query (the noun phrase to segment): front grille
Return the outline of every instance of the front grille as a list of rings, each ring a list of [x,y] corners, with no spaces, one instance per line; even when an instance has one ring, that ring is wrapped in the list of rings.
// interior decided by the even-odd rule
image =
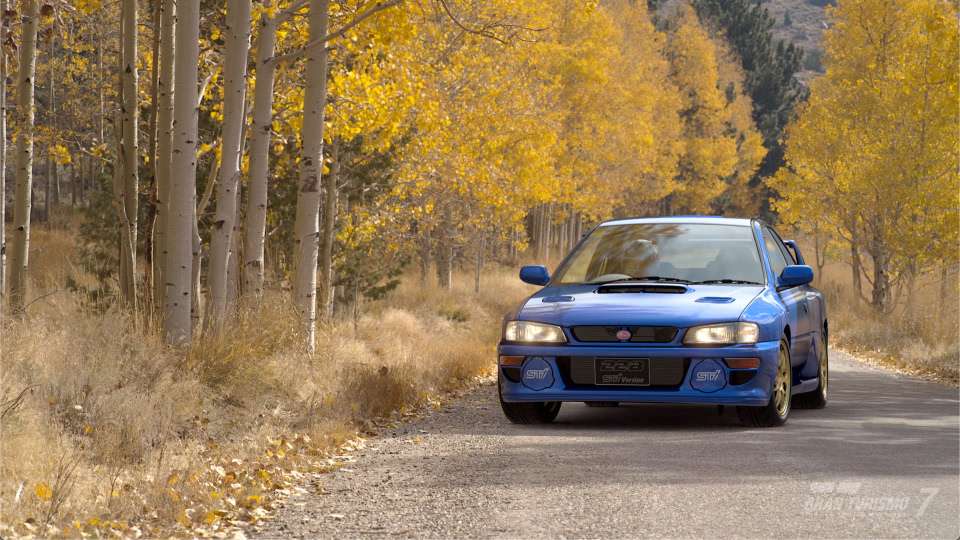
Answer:
[[[630,327],[618,326],[576,326],[571,328],[574,337],[581,342],[621,342],[615,335],[621,330],[627,329],[631,334],[630,343],[669,343],[677,336],[678,329],[674,327],[634,326]]]
[[[650,387],[678,387],[683,381],[690,362],[688,358],[650,358]],[[561,377],[568,385],[585,386],[595,386],[595,371],[594,367],[595,357],[566,357],[557,359]],[[597,388],[608,388],[608,386],[600,386]]]

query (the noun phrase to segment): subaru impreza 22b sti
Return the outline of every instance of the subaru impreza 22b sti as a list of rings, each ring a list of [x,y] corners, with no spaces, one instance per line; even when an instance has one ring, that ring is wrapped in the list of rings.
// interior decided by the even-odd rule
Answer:
[[[551,278],[544,266],[524,266],[520,271],[520,280],[544,287],[506,315],[499,347],[498,386],[501,406],[506,418],[515,423],[541,423],[554,421],[563,402],[583,402],[596,406],[613,406],[623,402],[736,405],[740,421],[749,426],[777,426],[785,423],[791,408],[822,408],[826,405],[828,384],[827,321],[822,293],[810,286],[813,276],[794,241],[783,242],[771,227],[758,220],[709,217],[673,217],[610,220],[592,229],[565,258]]]

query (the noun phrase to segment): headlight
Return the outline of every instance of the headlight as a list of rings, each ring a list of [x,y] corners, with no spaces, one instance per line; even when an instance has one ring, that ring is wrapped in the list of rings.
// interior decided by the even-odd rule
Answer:
[[[737,322],[693,327],[688,330],[683,340],[684,344],[692,345],[715,344],[757,343],[759,335],[759,328],[757,324],[749,322]]]
[[[506,324],[504,335],[504,340],[510,342],[556,343],[566,343],[566,338],[561,328],[557,326],[533,322],[521,321],[511,321]]]

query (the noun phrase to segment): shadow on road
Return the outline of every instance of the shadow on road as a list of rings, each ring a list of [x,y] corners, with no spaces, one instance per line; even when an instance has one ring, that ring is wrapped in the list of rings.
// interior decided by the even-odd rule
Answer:
[[[522,454],[528,452],[557,461],[557,467],[616,467],[618,475],[593,476],[591,482],[603,477],[614,483],[620,475],[656,471],[673,482],[699,482],[697,471],[708,463],[710,475],[725,476],[784,474],[797,470],[848,477],[876,477],[908,475],[960,475],[960,403],[955,389],[909,379],[897,379],[887,374],[858,371],[839,371],[832,375],[830,402],[825,410],[793,410],[786,426],[778,428],[746,428],[741,426],[732,406],[719,416],[716,406],[696,405],[628,404],[613,408],[591,408],[579,403],[565,403],[557,420],[550,425],[514,426],[501,417],[495,395],[484,406],[484,422],[494,422],[485,428],[502,436],[522,438],[510,447]],[[571,478],[523,477],[526,482],[569,484]],[[482,455],[463,455],[453,461],[463,463],[485,460]],[[476,426],[462,426],[451,431],[475,432]],[[615,456],[630,457],[618,461]]]

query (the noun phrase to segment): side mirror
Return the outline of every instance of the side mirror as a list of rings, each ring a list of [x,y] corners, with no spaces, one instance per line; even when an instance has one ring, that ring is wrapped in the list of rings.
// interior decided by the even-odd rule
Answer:
[[[521,281],[530,284],[541,286],[543,286],[547,284],[550,278],[549,274],[545,266],[539,265],[528,265],[521,267],[519,274]]]
[[[778,279],[778,287],[788,288],[811,283],[814,277],[813,269],[809,266],[805,265],[790,265],[785,267]]]
[[[784,243],[788,248],[792,250],[797,261],[797,264],[804,265],[805,263],[804,259],[795,241],[791,240],[784,241]]]

